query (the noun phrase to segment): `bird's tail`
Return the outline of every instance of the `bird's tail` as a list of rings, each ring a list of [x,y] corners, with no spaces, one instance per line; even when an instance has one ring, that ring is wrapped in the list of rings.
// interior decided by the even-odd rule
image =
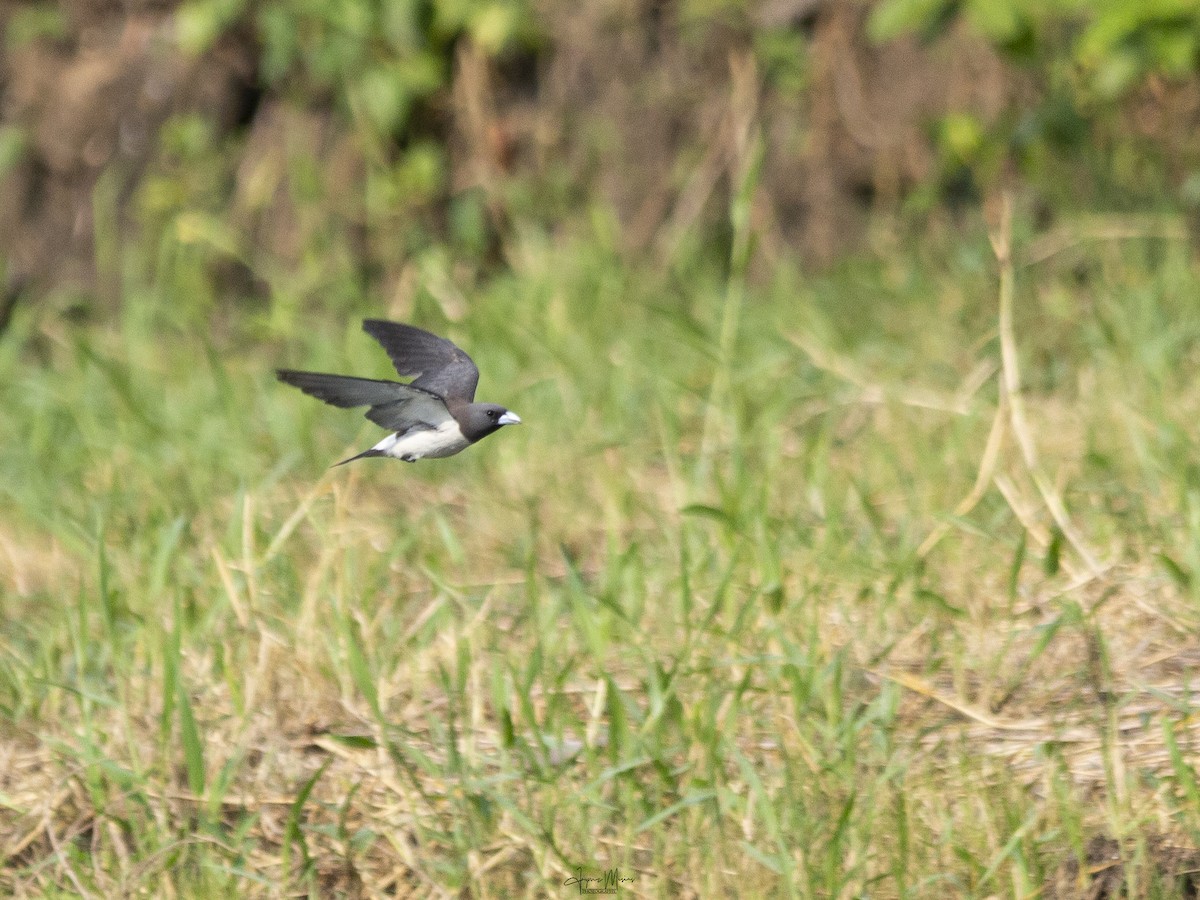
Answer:
[[[353,461],[364,458],[385,456],[385,453],[375,448],[371,448],[356,455],[343,460],[331,466],[331,468],[341,466]]]

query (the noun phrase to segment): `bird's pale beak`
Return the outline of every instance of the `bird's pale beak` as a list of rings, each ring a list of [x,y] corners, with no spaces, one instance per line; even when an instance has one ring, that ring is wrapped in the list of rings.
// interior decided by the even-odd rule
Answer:
[[[507,411],[497,420],[499,425],[504,425],[521,424],[521,418],[516,414],[510,411]]]

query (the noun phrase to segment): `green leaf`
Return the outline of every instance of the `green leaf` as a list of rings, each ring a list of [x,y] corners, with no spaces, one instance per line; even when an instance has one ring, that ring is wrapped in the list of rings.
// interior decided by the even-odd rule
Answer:
[[[189,789],[198,797],[203,796],[206,783],[206,772],[204,746],[187,692],[181,679],[176,682],[181,742],[183,747]]]
[[[504,2],[484,3],[471,18],[469,29],[472,38],[488,55],[495,56],[499,54],[516,39],[519,31],[519,15],[515,4]]]
[[[690,504],[679,510],[682,515],[706,518],[716,521],[728,528],[734,529],[736,524],[733,518],[723,510],[706,504]]]
[[[708,789],[695,792],[648,818],[637,827],[634,834],[638,834],[653,827],[661,822],[674,816],[686,808],[714,799],[718,795],[715,790]]]
[[[292,847],[299,845],[306,870],[310,863],[310,855],[302,832],[301,825],[303,809],[316,784],[333,761],[331,756],[321,766],[304,784],[290,808],[283,838],[282,851],[284,878],[290,877]]]
[[[0,130],[0,177],[5,176],[10,169],[25,158],[29,145],[29,138],[25,129],[14,125],[1,125]]]
[[[1016,600],[1020,585],[1020,573],[1025,559],[1027,548],[1027,532],[1022,528],[1018,537],[1017,547],[1014,553],[1012,561],[1009,567],[1007,592],[1010,603]]]
[[[175,33],[180,47],[192,55],[198,55],[210,49],[218,39],[245,11],[245,0],[193,0],[180,6],[175,14]]]
[[[1172,722],[1165,717],[1162,721],[1162,729],[1168,753],[1175,775],[1176,782],[1187,800],[1193,814],[1200,813],[1200,793],[1195,772],[1185,759],[1179,747]]]
[[[361,637],[353,620],[347,614],[342,617],[344,643],[347,656],[347,662],[354,682],[368,703],[376,719],[381,719],[382,715],[378,700],[377,688],[365,653],[362,646]]]
[[[623,751],[629,744],[629,732],[627,712],[625,707],[623,694],[611,677],[606,677],[607,688],[606,693],[606,707],[609,729],[609,750],[614,762],[620,759]]]
[[[355,749],[374,749],[379,746],[378,742],[375,738],[364,735],[336,734],[330,733],[329,737],[336,742],[344,746]]]
[[[952,605],[942,594],[926,588],[918,588],[914,594],[915,598],[928,603],[932,605],[942,612],[957,617],[961,617],[966,616],[966,611],[959,607]]]
[[[966,15],[971,24],[989,40],[998,44],[1005,44],[1011,41],[1021,33],[1024,27],[1017,5],[1011,0],[968,0],[966,7]]]
[[[1043,569],[1046,575],[1053,576],[1059,572],[1061,559],[1061,553],[1063,541],[1063,535],[1060,529],[1056,525],[1052,530],[1050,543],[1043,560]]]
[[[949,11],[956,7],[956,0],[886,0],[874,7],[867,22],[867,33],[872,41],[883,42],[907,33],[928,31],[948,18]]]
[[[1189,590],[1193,580],[1191,573],[1165,552],[1157,552],[1155,557],[1179,590],[1185,591]]]

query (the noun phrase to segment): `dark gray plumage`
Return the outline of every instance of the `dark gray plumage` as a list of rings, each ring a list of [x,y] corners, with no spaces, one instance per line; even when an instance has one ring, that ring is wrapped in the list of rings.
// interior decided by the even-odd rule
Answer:
[[[403,376],[420,376],[411,381],[412,386],[440,396],[448,401],[458,399],[473,402],[479,378],[478,368],[467,354],[450,341],[413,326],[383,320],[369,319],[363,321],[363,330],[378,341],[387,353],[398,373]]]
[[[419,376],[407,384],[382,380],[282,369],[277,372],[279,379],[340,409],[368,406],[367,419],[394,432],[373,447],[338,464],[369,456],[389,456],[411,462],[421,458],[450,456],[508,424],[520,423],[520,417],[498,404],[472,403],[479,376],[478,369],[467,354],[448,340],[409,325],[371,319],[363,322],[363,329],[383,346],[400,376]]]

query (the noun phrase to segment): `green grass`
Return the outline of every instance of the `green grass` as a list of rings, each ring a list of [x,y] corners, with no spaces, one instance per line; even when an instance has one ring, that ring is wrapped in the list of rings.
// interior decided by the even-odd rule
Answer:
[[[1104,569],[1091,574],[1047,510],[1002,407],[1000,440],[977,502],[963,508],[985,458],[999,403],[998,269],[982,233],[809,277],[787,269],[747,285],[697,256],[667,272],[630,267],[596,243],[521,239],[510,272],[475,285],[426,274],[414,298],[392,308],[343,288],[338,308],[241,309],[227,301],[182,305],[172,283],[125,276],[119,317],[74,325],[50,306],[22,309],[0,344],[0,890],[13,896],[574,895],[569,877],[616,868],[635,896],[1074,896],[1097,838],[1115,841],[1131,896],[1178,896],[1170,854],[1200,841],[1191,686],[1200,616],[1200,506],[1195,430],[1200,408],[1200,277],[1183,242],[1082,243],[1016,272],[1014,329],[1025,410],[1039,470]],[[275,365],[388,377],[386,358],[357,327],[362,315],[392,315],[445,332],[471,351],[483,372],[480,396],[515,408],[526,421],[447,461],[327,466],[376,439],[375,427],[276,383]],[[459,322],[445,319],[447,292],[469,298]]]

